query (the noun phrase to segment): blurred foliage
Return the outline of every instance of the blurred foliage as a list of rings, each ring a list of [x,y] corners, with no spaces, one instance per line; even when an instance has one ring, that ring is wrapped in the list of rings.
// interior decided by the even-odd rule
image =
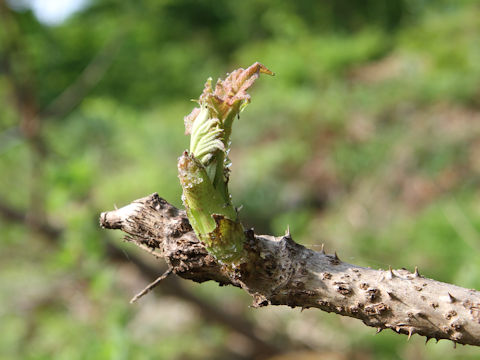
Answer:
[[[372,267],[419,267],[425,276],[471,288],[480,288],[480,159],[480,7],[477,1],[312,1],[278,2],[270,0],[242,1],[145,0],[141,1],[91,0],[87,7],[59,25],[50,27],[38,22],[30,11],[16,9],[0,29],[0,57],[11,58],[10,71],[3,64],[0,79],[0,200],[34,217],[45,218],[64,231],[55,243],[30,227],[0,216],[0,358],[5,359],[196,359],[229,358],[247,348],[225,328],[212,324],[179,298],[150,296],[130,307],[128,298],[144,284],[133,266],[108,263],[105,246],[108,235],[97,227],[98,212],[155,192],[181,207],[175,160],[187,146],[182,119],[193,108],[188,99],[197,98],[208,75],[216,77],[259,60],[277,73],[274,78],[261,78],[252,91],[253,101],[233,131],[231,193],[246,226],[254,226],[257,232],[282,234],[288,224],[295,239],[316,250],[323,243],[345,261]],[[358,322],[313,310],[302,312],[284,308],[248,309],[249,298],[239,290],[184,283],[205,300],[249,318],[273,341],[287,337],[320,354],[334,352],[342,359],[474,359],[478,350],[466,347],[453,350],[450,343],[423,345],[424,340],[415,336],[407,343],[405,337],[386,332],[378,335]],[[47,149],[46,155],[25,135],[24,106],[16,107],[18,96],[32,96],[42,126],[38,134]],[[136,249],[125,247],[125,257]],[[15,82],[22,90],[15,95]]]

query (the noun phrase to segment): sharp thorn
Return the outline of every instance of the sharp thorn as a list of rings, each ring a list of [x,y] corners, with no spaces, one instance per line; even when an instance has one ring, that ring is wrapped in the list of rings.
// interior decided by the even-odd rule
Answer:
[[[426,344],[427,346],[427,344],[432,338],[428,336],[426,336],[425,346]]]
[[[419,273],[418,268],[419,267],[415,266],[414,276],[416,277],[420,277],[421,275]]]
[[[388,275],[387,273],[387,278],[391,279],[395,277],[395,275],[391,266],[389,264]]]
[[[325,252],[324,245],[322,242],[320,253],[323,255],[325,255]]]
[[[455,350],[457,346],[457,342],[455,341],[453,341],[453,347]]]
[[[395,326],[395,331],[398,333],[400,331],[401,327],[397,326],[396,328]]]
[[[285,234],[285,237],[290,238],[291,238],[290,228],[288,224],[287,227]]]
[[[381,333],[379,332],[383,331],[383,328],[379,327],[376,329],[376,334]]]
[[[451,303],[453,303],[457,300],[456,299],[453,295],[452,296],[450,292],[448,292],[448,296],[450,300]]]
[[[340,260],[336,251],[334,253],[334,259],[340,261]]]
[[[407,341],[410,340],[411,337],[413,333],[413,328],[409,328],[408,331],[408,336]]]

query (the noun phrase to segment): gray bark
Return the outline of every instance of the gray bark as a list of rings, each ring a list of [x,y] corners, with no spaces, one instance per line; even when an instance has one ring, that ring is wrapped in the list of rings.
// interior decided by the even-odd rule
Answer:
[[[101,226],[108,229],[120,229],[128,234],[126,239],[156,256],[164,258],[175,273],[183,278],[199,282],[213,280],[222,285],[232,285],[242,288],[253,297],[253,306],[282,305],[305,308],[315,308],[359,319],[369,326],[376,327],[378,331],[388,328],[407,335],[418,334],[427,338],[448,339],[461,344],[480,345],[480,292],[425,278],[419,274],[417,268],[413,273],[403,269],[375,270],[342,262],[337,255],[314,251],[295,243],[288,233],[282,237],[255,234],[250,230],[245,233],[245,247],[248,253],[248,261],[237,266],[222,265],[215,260],[196,237],[184,212],[174,207],[155,193],[117,210],[102,213],[100,219]]]

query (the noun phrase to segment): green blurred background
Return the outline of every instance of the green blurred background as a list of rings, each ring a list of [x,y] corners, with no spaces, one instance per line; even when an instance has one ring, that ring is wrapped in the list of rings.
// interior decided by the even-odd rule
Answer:
[[[189,113],[207,77],[223,77],[228,71],[260,61],[276,73],[276,77],[262,77],[251,91],[253,100],[233,129],[231,192],[244,224],[261,233],[282,234],[288,224],[296,241],[316,250],[323,242],[328,252],[337,251],[344,261],[375,268],[418,266],[423,275],[469,288],[480,289],[480,5],[479,1],[375,0],[353,1],[275,0],[212,1],[178,0],[0,0],[0,359],[478,359],[479,350],[470,346],[453,349],[451,342],[425,343],[418,335],[408,340],[387,330],[378,335],[358,321],[314,310],[302,311],[285,307],[250,309],[251,299],[240,290],[172,279],[132,306],[128,299],[163,271],[165,265],[122,241],[122,233],[99,229],[98,214],[154,192],[181,207],[181,191],[176,175],[176,159],[189,144],[183,128],[183,116]],[[70,4],[75,11],[54,16],[52,12]]]

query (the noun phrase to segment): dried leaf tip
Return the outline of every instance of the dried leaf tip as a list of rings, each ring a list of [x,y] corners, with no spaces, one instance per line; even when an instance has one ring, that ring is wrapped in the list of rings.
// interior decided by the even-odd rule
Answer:
[[[275,73],[270,70],[265,66],[262,64],[258,62],[257,62],[252,65],[253,66],[258,66],[259,72],[260,73],[269,75],[274,76],[275,76]]]

